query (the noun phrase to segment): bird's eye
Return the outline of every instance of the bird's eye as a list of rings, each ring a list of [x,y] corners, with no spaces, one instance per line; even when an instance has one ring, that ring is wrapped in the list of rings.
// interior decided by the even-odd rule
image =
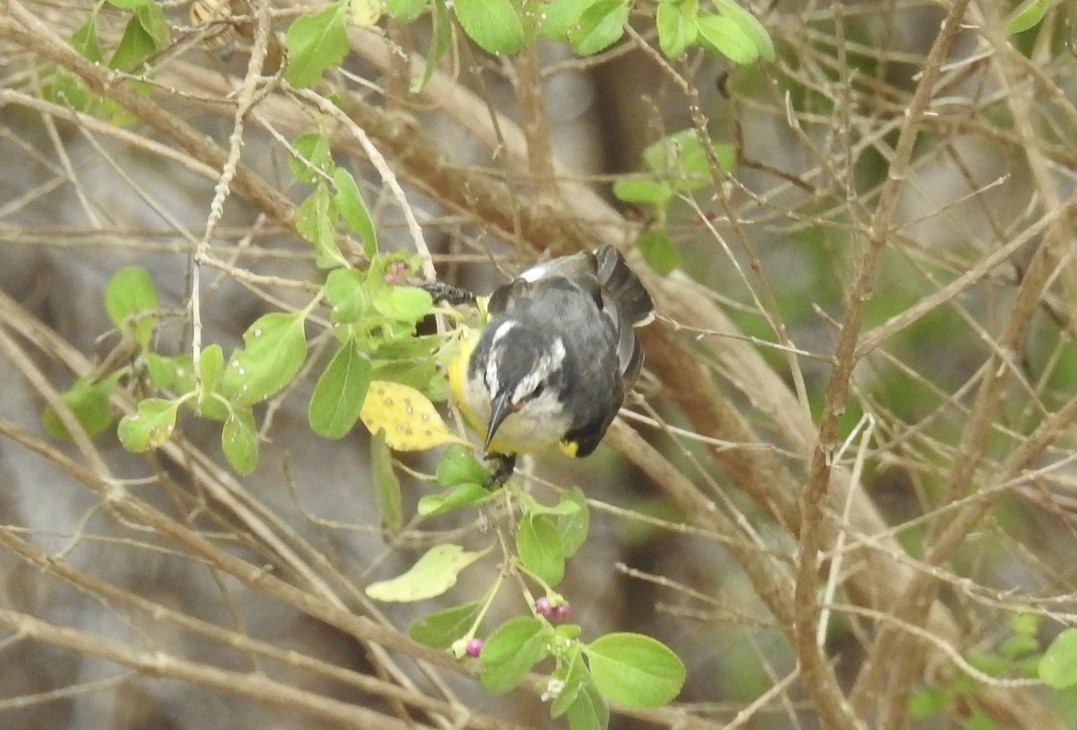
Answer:
[[[540,396],[544,389],[545,384],[540,382],[528,397],[529,400]]]

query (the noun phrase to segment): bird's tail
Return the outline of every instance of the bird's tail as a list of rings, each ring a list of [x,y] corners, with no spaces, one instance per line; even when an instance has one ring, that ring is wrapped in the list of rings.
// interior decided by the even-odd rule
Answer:
[[[621,253],[611,245],[602,245],[593,251],[597,264],[597,275],[600,285],[614,300],[620,314],[635,327],[649,324],[654,318],[653,304],[649,294],[637,276],[629,267]]]

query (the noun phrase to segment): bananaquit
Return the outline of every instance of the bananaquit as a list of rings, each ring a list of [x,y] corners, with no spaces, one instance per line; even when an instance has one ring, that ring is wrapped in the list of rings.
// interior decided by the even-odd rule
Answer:
[[[606,244],[592,251],[561,257],[523,271],[516,279],[495,289],[488,302],[489,320],[481,331],[465,339],[447,371],[452,395],[475,431],[483,435],[486,455],[499,463],[491,481],[502,481],[514,468],[516,455],[558,445],[568,456],[585,457],[596,448],[640,373],[644,355],[633,328],[650,322],[654,315],[650,295],[615,248]],[[433,288],[436,295],[449,300],[460,298],[446,295],[447,287]]]

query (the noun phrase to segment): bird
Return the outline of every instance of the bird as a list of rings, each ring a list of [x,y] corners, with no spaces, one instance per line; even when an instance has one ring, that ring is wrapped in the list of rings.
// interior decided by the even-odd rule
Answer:
[[[496,464],[490,483],[500,482],[513,472],[517,455],[558,447],[568,456],[585,457],[596,449],[640,374],[644,355],[634,328],[648,324],[655,317],[652,298],[620,252],[610,244],[534,265],[492,292],[487,305],[488,318],[484,326],[463,339],[447,370],[450,392],[471,427],[483,438],[484,455]],[[446,287],[437,295],[449,299]]]

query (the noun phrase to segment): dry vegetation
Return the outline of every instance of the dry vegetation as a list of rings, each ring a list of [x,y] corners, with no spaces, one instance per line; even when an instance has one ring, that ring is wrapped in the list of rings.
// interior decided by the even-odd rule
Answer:
[[[912,696],[927,727],[1072,728],[1077,697],[1045,688],[1025,662],[1076,619],[1077,251],[1077,57],[1072,3],[1058,2],[1035,30],[1007,39],[997,2],[752,3],[780,50],[777,62],[739,69],[702,54],[669,63],[658,51],[648,4],[638,5],[632,33],[613,49],[583,61],[541,43],[510,59],[482,55],[461,36],[421,94],[407,89],[428,40],[424,22],[350,31],[352,55],[310,92],[289,88],[274,71],[273,29],[283,31],[299,9],[285,2],[253,3],[256,33],[218,50],[187,24],[188,2],[165,2],[173,40],[141,87],[73,52],[67,40],[89,13],[83,5],[13,0],[1,14],[0,351],[6,380],[0,410],[0,720],[7,727],[365,727],[493,728],[551,723],[528,682],[504,702],[476,692],[472,666],[410,642],[406,624],[437,605],[390,611],[367,601],[362,587],[409,564],[419,547],[447,538],[488,542],[485,522],[411,521],[399,536],[380,532],[361,432],[331,443],[311,434],[304,418],[315,366],[259,413],[263,460],[253,476],[238,479],[221,458],[212,431],[192,417],[149,459],[124,453],[111,433],[60,442],[43,434],[39,415],[75,378],[123,358],[100,303],[107,276],[132,262],[151,270],[163,299],[162,351],[189,350],[192,334],[230,346],[258,313],[307,306],[321,282],[310,247],[292,232],[295,203],[305,192],[287,173],[287,140],[320,126],[331,136],[338,163],[360,172],[385,245],[416,249],[442,277],[492,283],[491,272],[606,242],[628,249],[644,223],[640,212],[609,204],[610,174],[636,171],[641,147],[681,128],[738,146],[733,175],[711,164],[712,184],[673,205],[664,223],[683,255],[682,269],[659,277],[633,252],[661,318],[644,332],[647,366],[641,389],[597,456],[568,466],[554,457],[535,466],[535,494],[578,483],[594,498],[592,535],[562,587],[585,631],[636,630],[661,638],[689,665],[680,703],[655,711],[614,711],[616,727],[907,727]],[[59,70],[125,110],[126,122],[72,112],[43,90]],[[102,45],[114,44],[125,17],[111,6],[101,12]],[[120,413],[145,395],[133,381],[113,398]],[[460,584],[453,601],[479,596],[489,575]],[[518,595],[497,608],[503,618],[526,610]]]

